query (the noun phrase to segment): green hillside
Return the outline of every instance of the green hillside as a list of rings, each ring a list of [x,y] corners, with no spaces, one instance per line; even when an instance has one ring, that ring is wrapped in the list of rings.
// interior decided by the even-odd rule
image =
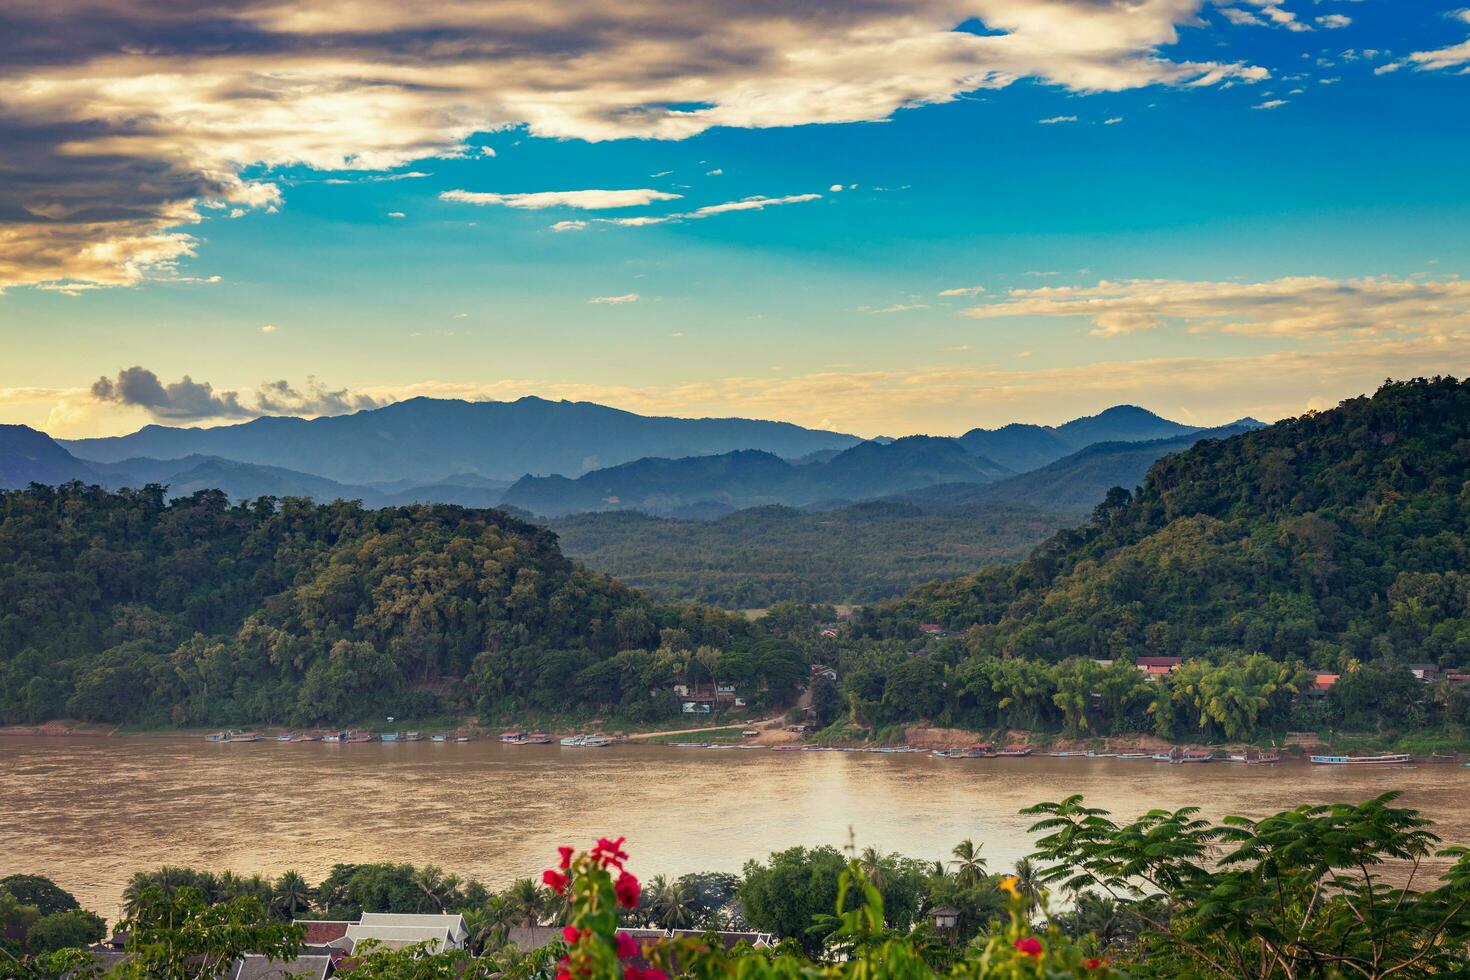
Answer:
[[[1374,395],[1226,440],[1205,442],[1155,464],[1136,498],[1116,490],[1084,527],[1061,532],[1013,568],[985,570],[973,577],[927,585],[873,618],[872,627],[901,630],[907,622],[938,621],[960,630],[975,627],[971,645],[979,652],[1044,658],[1190,653],[1223,646],[1305,658],[1314,665],[1333,666],[1345,656],[1387,655],[1451,665],[1470,664],[1470,538],[1470,382],[1440,379],[1387,384]]]
[[[161,487],[117,492],[70,484],[0,494],[0,722],[34,721],[52,717],[151,724],[317,723],[450,712],[609,712],[632,721],[678,713],[669,686],[701,643],[726,648],[727,677],[775,672],[805,678],[805,664],[777,665],[782,653],[759,645],[742,619],[706,609],[655,607],[645,596],[563,557],[552,533],[499,512],[435,505],[368,511],[353,503],[318,505],[297,498],[233,506],[216,490],[168,502]],[[792,686],[789,681],[769,685],[775,697]]]

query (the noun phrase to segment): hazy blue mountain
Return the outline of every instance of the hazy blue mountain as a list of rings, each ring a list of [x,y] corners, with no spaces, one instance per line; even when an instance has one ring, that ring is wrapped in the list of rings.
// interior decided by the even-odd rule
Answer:
[[[77,480],[94,484],[98,479],[97,474],[86,464],[77,459],[48,435],[24,425],[0,425],[0,489],[22,489],[31,483],[56,484]]]
[[[63,443],[79,458],[111,463],[135,457],[171,459],[200,454],[312,473],[352,485],[411,480],[418,485],[432,484],[463,472],[510,481],[528,473],[580,473],[647,457],[685,457],[754,449],[789,458],[859,443],[856,437],[783,423],[742,419],[690,419],[644,416],[595,404],[526,397],[512,402],[474,402],[417,398],[369,411],[310,420],[271,417],[215,428],[176,428],[152,425],[126,436]]]
[[[1104,442],[1140,442],[1180,437],[1198,431],[1199,427],[1185,425],[1165,419],[1145,409],[1130,404],[1110,407],[1097,415],[1079,418],[1056,427],[1055,432],[1077,449]]]
[[[821,502],[861,500],[933,484],[995,480],[1009,473],[1004,468],[968,452],[954,439],[914,436],[883,444],[866,442],[841,452],[830,460],[795,464],[770,453],[747,451],[711,456],[674,459],[651,458],[591,472],[574,479],[562,476],[522,478],[502,498],[506,504],[547,516],[624,508],[659,515],[715,514],[726,508],[740,509],[771,504],[806,506]]]
[[[233,500],[249,500],[260,496],[307,497],[323,502],[339,499],[360,500],[369,507],[387,506],[387,497],[371,488],[345,484],[308,473],[278,467],[244,463],[212,456],[193,455],[177,459],[167,460],[136,458],[113,463],[94,463],[93,468],[101,477],[100,482],[111,488],[140,487],[149,484],[168,485],[170,498],[187,496],[201,489],[219,489]]]
[[[1136,442],[1117,441],[1098,443],[1035,470],[983,485],[957,483],[900,494],[903,499],[953,506],[980,502],[1005,503],[1056,510],[1089,510],[1101,501],[1110,487],[1121,486],[1131,489],[1141,484],[1150,466],[1164,456],[1184,450],[1205,439],[1225,438],[1263,427],[1261,423],[1246,419],[1225,427],[1195,430],[1173,438]]]
[[[1197,428],[1170,421],[1137,406],[1119,405],[1105,410],[1097,415],[1079,418],[1055,427],[1015,423],[995,429],[974,428],[960,437],[959,442],[968,450],[988,458],[1020,474],[1040,468],[1096,443],[1111,442],[1138,442],[1183,437]]]

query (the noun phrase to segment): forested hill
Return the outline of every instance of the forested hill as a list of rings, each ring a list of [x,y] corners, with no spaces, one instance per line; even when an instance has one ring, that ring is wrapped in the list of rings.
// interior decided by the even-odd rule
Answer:
[[[972,653],[1058,660],[1071,656],[1210,655],[1218,661],[1237,651],[1257,651],[1322,667],[1340,667],[1351,658],[1470,665],[1470,381],[1422,380],[1386,384],[1376,394],[1229,439],[1207,441],[1154,464],[1136,497],[1115,489],[1086,526],[1060,532],[1017,567],[988,569],[968,578],[931,584],[888,606],[867,612],[860,631],[880,635],[912,635],[923,621],[966,631]]]
[[[645,596],[565,559],[551,533],[498,512],[442,505],[366,510],[351,502],[320,505],[296,499],[231,506],[218,490],[166,502],[162,487],[117,492],[72,484],[0,493],[0,722],[35,721],[56,716],[155,724],[328,723],[457,712],[609,710],[629,719],[679,712],[670,691],[660,701],[649,694],[672,683],[699,644],[736,648],[749,638],[743,619],[703,608],[655,608]],[[746,673],[769,669],[769,662],[746,659]],[[806,678],[800,657],[789,673]],[[732,676],[742,661],[727,652]]]

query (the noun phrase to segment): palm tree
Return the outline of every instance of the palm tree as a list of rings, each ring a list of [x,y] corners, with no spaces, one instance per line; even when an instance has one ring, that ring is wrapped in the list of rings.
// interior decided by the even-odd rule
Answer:
[[[439,912],[445,912],[459,886],[459,878],[453,875],[447,876],[436,866],[430,865],[414,871],[414,883]]]
[[[717,648],[706,646],[700,646],[695,653],[694,658],[709,675],[713,694],[711,721],[717,715],[718,707],[718,687],[717,674],[722,652]]]
[[[521,878],[514,881],[503,897],[513,918],[524,926],[534,926],[539,924],[547,911],[546,892],[529,878]]]
[[[651,924],[664,929],[688,928],[694,923],[694,913],[689,901],[688,891],[679,880],[670,881],[663,875],[655,875],[648,883],[647,919]]]
[[[1016,890],[1026,899],[1026,907],[1028,911],[1035,908],[1039,904],[1041,889],[1037,866],[1028,858],[1022,858],[1016,863],[1014,871],[1015,884]]]
[[[954,861],[949,862],[955,866],[955,875],[957,883],[963,888],[967,889],[975,886],[986,873],[987,861],[981,854],[983,843],[975,844],[972,839],[966,838],[953,848]]]
[[[886,871],[890,864],[888,857],[875,847],[869,846],[862,851],[858,858],[858,862],[860,869],[870,884],[881,890],[886,878]]]
[[[488,949],[497,949],[506,943],[509,928],[516,920],[517,910],[505,895],[493,895],[482,907],[465,909],[463,914],[469,935],[470,951],[477,956],[481,955]]]
[[[288,870],[282,874],[274,884],[269,906],[272,912],[286,919],[294,919],[310,909],[313,897],[313,890],[302,875],[293,870]]]

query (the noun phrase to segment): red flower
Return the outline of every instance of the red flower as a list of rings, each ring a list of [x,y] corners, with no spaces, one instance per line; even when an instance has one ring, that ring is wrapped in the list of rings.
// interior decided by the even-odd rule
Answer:
[[[571,846],[560,846],[558,849],[560,856],[560,861],[559,866],[562,871],[569,869],[574,850]]]
[[[639,950],[637,944],[629,934],[625,932],[619,932],[615,934],[616,954],[618,958],[630,958],[638,955]]]
[[[625,871],[621,871],[614,885],[615,894],[618,902],[626,908],[632,909],[637,907],[640,895],[640,886],[637,878]]]
[[[1034,937],[1025,937],[1016,939],[1013,944],[1016,949],[1024,955],[1039,959],[1042,955],[1043,949],[1041,942]]]
[[[567,925],[562,931],[563,939],[569,944],[576,944],[580,938],[581,934],[579,929],[573,926]]]
[[[568,880],[566,876],[552,869],[548,869],[543,872],[542,882],[558,894],[563,894]]]
[[[666,975],[662,971],[653,968],[641,969],[632,965],[628,965],[624,971],[624,980],[667,980]]]
[[[604,837],[598,840],[592,852],[593,859],[599,862],[605,867],[610,866],[622,869],[624,861],[628,858],[628,854],[621,849],[626,837],[620,837],[614,841]]]
[[[1094,957],[1085,960],[1083,966],[1089,970],[1096,970],[1102,968],[1105,962],[1101,959]]]

